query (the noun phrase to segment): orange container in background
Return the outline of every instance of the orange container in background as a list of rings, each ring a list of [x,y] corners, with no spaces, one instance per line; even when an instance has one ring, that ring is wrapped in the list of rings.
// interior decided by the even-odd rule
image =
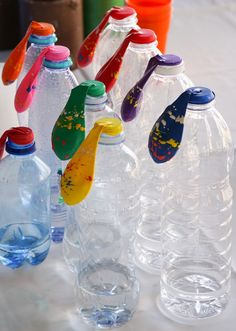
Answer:
[[[158,42],[158,47],[162,53],[165,53],[166,45],[167,38],[170,25],[172,8],[172,0],[126,0],[126,4],[131,7],[132,7],[136,10],[138,18],[138,25],[142,28],[148,28],[154,30],[157,36]]]

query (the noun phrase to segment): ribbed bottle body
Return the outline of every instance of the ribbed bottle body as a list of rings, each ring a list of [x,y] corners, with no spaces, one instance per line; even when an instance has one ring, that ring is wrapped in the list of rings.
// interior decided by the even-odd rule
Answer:
[[[87,198],[81,203],[70,209],[71,216],[65,232],[65,237],[63,245],[65,258],[71,269],[77,272],[77,288],[76,295],[78,308],[84,318],[88,323],[100,328],[119,326],[131,319],[137,304],[139,293],[139,285],[135,275],[132,259],[130,255],[130,246],[139,214],[139,196],[137,188],[137,162],[131,151],[123,144],[109,146],[99,144],[97,155],[95,177],[92,189]]]
[[[132,17],[119,21],[115,20],[115,24],[112,24],[113,19],[111,17],[111,22],[104,30],[102,34],[96,49],[94,60],[94,69],[96,73],[100,70],[103,65],[112,57],[114,53],[119,47],[124,40],[131,29],[135,29],[137,30],[140,28],[136,24],[136,18]]]
[[[52,130],[57,119],[63,110],[70,95],[71,89],[78,85],[73,73],[68,69],[49,69],[44,67],[39,76],[38,81],[37,89],[30,109],[26,111],[28,114],[28,125],[34,132],[38,156],[51,168],[51,175],[50,179],[51,183],[51,199],[52,233],[52,239],[56,242],[61,242],[63,237],[64,227],[67,217],[67,209],[60,195],[60,177],[65,166],[65,162],[63,162],[57,158],[52,149],[51,142],[51,136]]]
[[[23,67],[18,79],[17,80],[17,88],[18,88],[21,82],[28,72],[43,49],[49,45],[43,45],[31,44],[29,48],[27,50]]]
[[[183,73],[173,76],[159,76],[158,80],[156,75],[151,77],[144,89],[143,94],[143,98],[138,116],[134,121],[125,124],[126,133],[127,137],[127,141],[138,157],[140,164],[140,170],[141,174],[140,178],[141,196],[141,216],[134,246],[134,251],[136,263],[139,267],[150,273],[156,274],[160,273],[161,255],[161,248],[160,233],[163,197],[163,190],[167,182],[167,176],[170,164],[169,163],[157,164],[152,160],[147,147],[149,136],[153,125],[157,119],[169,104],[171,104],[181,93],[192,85],[191,80]]]
[[[126,37],[128,33],[131,29],[140,29],[136,24],[137,19],[134,17],[128,18],[120,21],[110,18],[110,24],[108,24],[102,33],[97,44],[92,63],[87,66],[83,68],[79,68],[79,69],[75,71],[76,78],[80,84],[83,80],[89,80],[87,79],[93,80],[101,68],[113,55],[119,47]],[[111,23],[115,21],[115,24]]]
[[[182,143],[176,157],[169,162],[172,165],[164,195],[163,213],[161,226],[162,248],[161,293],[160,307],[171,318],[181,322],[192,323],[201,319],[218,315],[224,310],[229,298],[231,266],[231,242],[232,198],[233,194],[229,179],[229,173],[233,160],[233,147],[230,132],[224,120],[214,107],[210,105],[205,110],[202,104],[188,109],[185,121],[185,128]]]
[[[157,47],[157,42],[153,42],[149,44],[139,44],[131,43],[127,49],[123,58],[123,62],[119,73],[118,78],[116,83],[110,92],[110,96],[113,103],[114,110],[120,115],[120,110],[123,100],[132,87],[133,87],[142,76],[146,68],[148,62],[154,55],[161,54]]]

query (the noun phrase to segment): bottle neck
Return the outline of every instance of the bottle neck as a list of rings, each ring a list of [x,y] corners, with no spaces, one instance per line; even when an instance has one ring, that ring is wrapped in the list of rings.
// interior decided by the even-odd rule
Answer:
[[[73,63],[70,57],[66,59],[67,60],[57,62],[55,61],[50,61],[46,59],[45,58],[42,65],[50,70],[66,70],[70,68],[70,67]]]
[[[41,36],[32,34],[29,38],[29,43],[30,41],[31,45],[38,47],[43,47],[50,46],[54,45],[57,40],[57,38],[55,34],[53,34],[46,36]]]
[[[10,140],[8,140],[6,144],[6,152],[11,155],[19,157],[25,157],[32,154],[36,151],[35,142],[33,141],[32,143],[25,145],[19,145],[14,143]]]
[[[108,23],[110,24],[110,28],[115,30],[115,31],[119,30],[123,30],[125,29],[129,30],[134,27],[135,27],[138,21],[137,16],[137,14],[136,14],[129,16],[121,20],[113,19],[115,18],[110,17]]]
[[[121,133],[115,136],[105,135],[107,134],[101,134],[99,142],[99,145],[119,145],[124,142],[125,138],[125,136],[124,132],[121,132]]]
[[[95,97],[89,96],[86,97],[85,102],[86,112],[96,112],[104,110],[106,106],[107,102],[107,95],[105,92],[105,94],[99,97]]]
[[[157,66],[154,72],[154,73],[156,76],[173,77],[178,75],[184,73],[185,69],[184,64],[184,62],[181,62],[180,64],[172,66]]]
[[[187,107],[187,110],[190,111],[198,112],[198,111],[200,112],[212,109],[215,109],[215,100],[214,100],[210,102],[205,104],[191,104],[189,103]]]
[[[153,42],[145,44],[140,44],[131,42],[129,45],[129,49],[130,49],[135,52],[141,52],[145,53],[148,52],[153,51],[157,53],[158,53],[158,49],[157,48],[158,42],[156,41]]]

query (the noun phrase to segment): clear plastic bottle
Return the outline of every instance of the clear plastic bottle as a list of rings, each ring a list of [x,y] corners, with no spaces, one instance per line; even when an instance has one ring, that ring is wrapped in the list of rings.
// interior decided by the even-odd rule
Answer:
[[[230,131],[220,113],[215,109],[214,102],[215,95],[211,90],[201,87],[190,88],[191,94],[185,117],[183,138],[176,156],[168,162],[171,166],[169,171],[163,210],[163,216],[161,228],[162,246],[161,293],[159,304],[162,311],[172,319],[184,323],[194,324],[204,319],[218,315],[224,310],[229,299],[231,272],[231,250],[232,190],[229,180],[229,174],[233,161],[233,146]]]
[[[34,34],[36,35],[31,35],[29,39],[30,45],[26,53],[25,59],[22,70],[17,81],[17,89],[23,79],[32,66],[39,55],[44,48],[49,46],[53,46],[57,40],[57,38],[55,34],[51,34],[46,36],[42,36],[38,35]]]
[[[50,187],[49,182],[50,174],[50,170],[35,154],[35,145],[32,131],[28,128],[22,127],[7,130],[0,140],[1,144],[0,149],[3,150],[5,142],[8,138],[6,145],[6,151],[10,154],[0,161],[0,191],[1,195],[0,204],[1,211],[0,216],[0,263],[13,269],[21,267],[25,263],[32,265],[36,265],[42,262],[46,257],[48,253],[50,245]]]
[[[116,83],[110,92],[110,97],[113,103],[114,110],[119,114],[122,102],[128,92],[143,75],[149,59],[158,54],[161,54],[157,47],[158,43],[155,33],[151,30],[147,29],[140,29],[139,34],[135,34],[132,38],[126,51],[123,58],[123,62],[119,73],[118,78]]]
[[[140,162],[141,176],[140,186],[141,188],[141,216],[134,245],[134,251],[136,263],[139,267],[150,273],[160,273],[160,257],[161,251],[160,242],[160,229],[162,209],[162,193],[166,183],[166,173],[168,165],[167,163],[158,166],[158,171],[156,171],[156,166],[150,157],[147,147],[148,136],[156,119],[158,118],[168,105],[172,103],[182,92],[194,85],[184,72],[184,63],[182,59],[175,55],[163,55],[164,62],[156,67],[155,71],[150,78],[143,90],[143,99],[139,101],[141,103],[138,115],[133,121],[128,122],[124,125],[128,143],[137,156]]]
[[[91,80],[95,79],[95,75],[106,62],[110,59],[117,48],[118,48],[125,38],[128,32],[129,32],[133,29],[138,30],[139,28],[137,25],[137,15],[134,9],[130,7],[116,7],[115,6],[116,10],[110,10],[110,16],[109,14],[108,24],[105,29],[101,33],[99,39],[97,43],[92,62],[84,68],[79,67],[75,72],[76,77],[80,83],[85,80]]]
[[[32,21],[29,25],[24,36],[21,40],[16,46],[10,53],[4,65],[2,72],[2,80],[5,86],[13,83],[14,81],[18,80],[17,87],[19,86],[22,80],[29,70],[33,64],[36,59],[44,48],[54,44],[58,40],[55,34],[55,29],[53,25],[49,23],[40,22]],[[31,44],[27,52],[27,45],[29,41]]]
[[[95,75],[99,71],[102,66],[111,58],[115,51],[121,44],[127,35],[132,29],[137,30],[140,28],[137,24],[137,15],[134,9],[130,7],[125,7],[129,9],[126,13],[124,10],[120,13],[113,13],[109,19],[109,23],[102,33],[98,44],[96,50],[94,57],[94,63]]]
[[[32,103],[26,111],[19,114],[20,123],[26,124],[33,129],[37,143],[38,156],[51,168],[51,207],[52,229],[52,240],[55,242],[61,242],[63,238],[64,227],[67,217],[67,209],[60,195],[60,187],[59,189],[60,178],[65,164],[56,157],[52,150],[51,141],[51,134],[54,124],[61,113],[70,95],[71,89],[77,86],[77,81],[70,69],[71,61],[69,57],[69,50],[63,46],[54,46],[44,55],[43,66],[39,73],[36,92],[33,96]]]
[[[116,135],[101,134],[99,142],[96,159],[96,166],[93,185],[88,197],[79,204],[72,207],[70,220],[66,227],[63,245],[65,258],[71,269],[77,271],[77,303],[79,311],[86,322],[98,328],[108,328],[120,326],[130,320],[136,308],[139,294],[139,285],[134,272],[134,268],[130,254],[130,244],[133,238],[134,229],[139,217],[139,196],[137,184],[138,170],[137,158],[129,148],[124,145],[124,136],[120,120],[112,118],[116,126]],[[91,132],[84,142],[89,139]],[[68,166],[70,172],[70,162]]]

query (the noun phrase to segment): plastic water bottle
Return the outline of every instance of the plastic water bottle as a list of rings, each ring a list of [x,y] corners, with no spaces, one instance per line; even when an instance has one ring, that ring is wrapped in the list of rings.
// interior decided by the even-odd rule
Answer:
[[[69,49],[63,46],[53,46],[44,49],[28,73],[23,80],[16,93],[15,104],[16,110],[20,112],[19,117],[21,122],[33,129],[37,143],[38,156],[51,168],[51,207],[52,229],[52,240],[55,242],[61,242],[63,238],[64,227],[67,217],[67,209],[60,195],[59,184],[64,165],[53,153],[51,143],[51,133],[55,122],[62,111],[70,95],[71,91],[78,83],[70,69],[72,62],[69,56],[70,54]]]
[[[55,29],[52,24],[40,22],[32,21],[29,26],[24,37],[22,39],[18,44],[11,52],[4,65],[2,73],[2,78],[4,85],[8,85],[13,83],[14,81],[18,79],[17,84],[17,88],[24,77],[31,67],[38,56],[41,52],[43,48],[54,44],[57,40],[55,33],[54,35]],[[26,52],[28,42],[32,43]]]
[[[21,267],[25,263],[32,265],[40,264],[46,257],[48,253],[50,245],[50,186],[49,184],[50,170],[35,154],[35,146],[33,133],[29,128],[21,127],[17,127],[6,131],[0,139],[0,159],[3,153],[6,141],[6,151],[10,154],[0,161],[0,191],[1,195],[0,204],[1,211],[0,216],[0,263],[13,269]]]
[[[233,146],[230,132],[228,127],[221,115],[215,108],[214,104],[215,94],[207,88],[201,87],[195,87],[189,89],[178,98],[180,102],[188,92],[189,98],[186,112],[186,105],[181,110],[181,105],[174,110],[172,106],[172,117],[177,111],[183,119],[185,115],[182,141],[174,158],[168,162],[170,168],[165,196],[161,229],[162,243],[161,292],[159,305],[162,311],[172,319],[184,323],[196,323],[203,319],[219,315],[225,308],[229,299],[231,272],[231,250],[232,190],[229,180],[229,174],[233,161]],[[183,126],[176,118],[169,126],[169,132],[176,134],[176,125]],[[166,136],[163,127],[160,134],[164,137]],[[160,137],[157,130],[156,138]]]
[[[34,31],[34,34],[31,34],[28,41],[30,45],[26,52],[24,64],[21,72],[17,81],[17,89],[23,79],[30,69],[41,52],[44,48],[49,46],[53,46],[57,40],[57,36],[53,33],[55,30],[51,24],[48,24],[44,23],[41,28],[37,29],[39,30]]]
[[[141,199],[141,217],[137,232],[136,239],[134,243],[134,252],[136,263],[139,267],[150,273],[160,273],[161,251],[160,229],[162,210],[162,197],[163,189],[166,184],[166,178],[167,164],[159,165],[157,172],[155,163],[151,159],[147,147],[147,143],[149,134],[156,119],[170,103],[172,103],[183,91],[194,85],[184,72],[184,62],[178,55],[167,55],[158,55],[150,60],[143,76],[132,89],[128,93],[122,104],[121,112],[124,123],[127,140],[131,148],[135,153],[140,161],[141,177],[140,175]]]
[[[136,13],[134,9],[126,6],[122,7],[115,6],[111,8],[106,14],[100,24],[90,33],[81,46],[78,55],[78,69],[74,72],[79,82],[81,82],[86,79],[94,79],[96,74],[99,70],[112,56],[114,52],[120,45],[123,41],[128,33],[133,29],[138,30]]]
[[[113,103],[114,109],[120,115],[120,108],[123,100],[127,93],[143,75],[149,59],[158,54],[161,54],[157,47],[157,38],[154,32],[148,29],[141,29],[137,31],[131,31],[114,55],[99,71],[96,76],[96,80],[102,81],[106,86],[106,91],[110,93],[110,97]]]
[[[126,6],[124,7],[120,7],[118,11],[117,9],[111,13],[108,24],[101,35],[101,36],[97,45],[96,51],[94,57],[95,71],[95,75],[99,71],[102,66],[111,58],[115,51],[121,44],[125,38],[128,32],[129,32],[133,29],[138,31],[140,29],[137,23],[137,15],[134,9],[130,7]]]
[[[139,294],[139,285],[134,272],[134,268],[130,254],[130,244],[139,215],[139,195],[137,186],[138,168],[137,159],[130,149],[124,145],[124,136],[121,121],[115,118],[98,120],[87,137],[68,164],[62,178],[62,194],[67,204],[72,205],[70,220],[66,227],[63,245],[65,258],[71,269],[77,271],[77,303],[79,311],[86,322],[98,328],[108,328],[120,326],[130,320],[136,308]],[[96,159],[96,168],[94,173],[95,157]],[[97,155],[95,155],[98,143]]]

